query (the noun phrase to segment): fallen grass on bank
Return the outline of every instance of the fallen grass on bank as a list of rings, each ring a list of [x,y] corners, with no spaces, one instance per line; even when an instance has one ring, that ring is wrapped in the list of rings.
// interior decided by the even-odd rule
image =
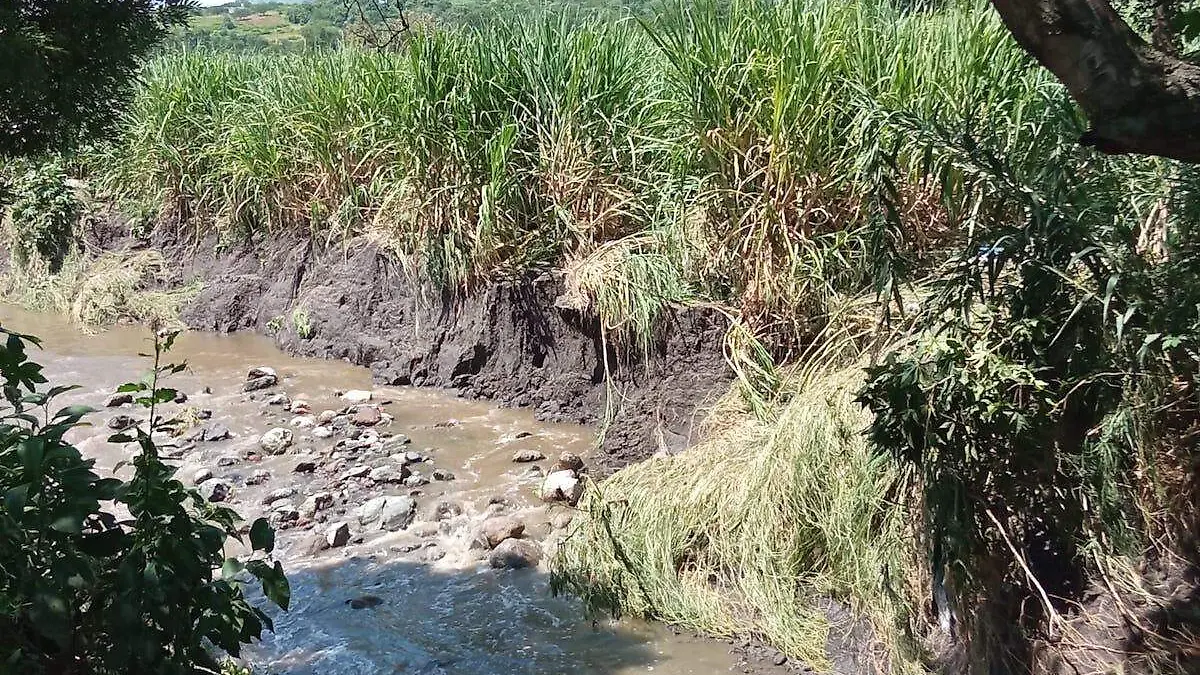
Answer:
[[[157,288],[165,271],[165,262],[160,253],[153,251],[106,253],[92,259],[78,251],[68,256],[58,272],[52,273],[44,262],[35,259],[22,266],[13,265],[0,283],[0,297],[32,311],[56,313],[66,316],[85,330],[93,330],[125,321],[161,326],[178,326],[181,306],[199,291],[198,283],[172,289]]]
[[[764,417],[752,415],[734,395],[713,415],[715,426],[703,442],[675,456],[658,458],[625,468],[589,490],[553,564],[555,589],[580,595],[591,608],[667,622],[721,637],[755,635],[813,667],[828,667],[826,644],[831,627],[820,603],[829,598],[845,604],[872,624],[878,644],[872,657],[891,664],[895,673],[920,672],[914,627],[919,623],[924,572],[914,543],[914,518],[900,497],[906,481],[890,463],[872,457],[861,432],[868,418],[854,399],[862,371],[853,369],[818,370],[792,377],[793,394]]]

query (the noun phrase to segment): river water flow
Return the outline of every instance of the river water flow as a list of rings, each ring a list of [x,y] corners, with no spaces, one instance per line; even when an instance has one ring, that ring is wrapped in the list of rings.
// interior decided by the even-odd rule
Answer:
[[[588,621],[576,599],[551,597],[544,560],[538,568],[494,569],[477,537],[484,519],[507,515],[526,525],[523,538],[541,544],[559,535],[572,509],[539,502],[540,475],[564,450],[588,458],[593,432],[587,428],[536,422],[528,411],[499,409],[440,391],[403,388],[373,388],[368,371],[343,362],[293,358],[277,350],[269,339],[249,334],[221,335],[191,332],[180,335],[167,361],[188,363],[188,369],[164,384],[187,394],[187,402],[168,405],[163,415],[188,421],[164,447],[184,482],[227,486],[226,502],[249,520],[264,514],[277,523],[277,548],[293,587],[290,612],[270,611],[277,631],[243,654],[259,673],[297,674],[455,674],[704,675],[729,671],[733,661],[726,645],[677,635],[662,626],[629,621]],[[118,385],[146,374],[151,362],[137,354],[152,351],[148,329],[124,326],[89,335],[58,318],[0,306],[0,325],[42,338],[44,348],[33,352],[53,384],[79,384],[60,403],[84,403],[100,409],[71,439],[107,474],[132,451],[106,442],[110,419],[122,415],[145,419],[142,409],[103,406]],[[362,524],[356,514],[365,503],[380,496],[411,497],[416,503],[409,523],[385,528]],[[382,412],[382,421],[367,430],[344,424],[320,425],[321,413],[350,417],[346,391],[371,392],[370,406]],[[243,391],[249,369],[263,366],[276,370],[279,384],[250,394]],[[293,442],[279,455],[262,450],[259,437],[275,427],[289,430]],[[349,523],[350,541],[333,548],[321,545],[333,524]],[[512,460],[522,450],[546,460],[518,463]],[[397,481],[399,471],[417,476]],[[317,428],[337,429],[332,437]]]

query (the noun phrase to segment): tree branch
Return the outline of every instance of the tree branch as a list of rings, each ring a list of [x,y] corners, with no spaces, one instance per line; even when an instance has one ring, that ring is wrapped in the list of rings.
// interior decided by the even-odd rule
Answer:
[[[1200,66],[1184,61],[1166,51],[1153,47],[1135,33],[1106,0],[992,0],[993,5],[1020,45],[1062,82],[1088,117],[1091,127],[1079,141],[1111,155],[1125,153],[1153,155],[1200,163]]]

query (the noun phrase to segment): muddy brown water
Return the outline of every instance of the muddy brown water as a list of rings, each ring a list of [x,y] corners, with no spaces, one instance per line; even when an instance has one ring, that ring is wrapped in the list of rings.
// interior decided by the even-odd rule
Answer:
[[[551,460],[564,450],[587,456],[593,437],[589,428],[536,422],[528,411],[499,409],[437,391],[402,388],[374,388],[367,370],[341,362],[293,358],[277,350],[269,339],[249,334],[222,335],[191,332],[180,335],[168,361],[187,363],[189,368],[166,383],[190,396],[186,404],[167,406],[166,416],[186,408],[212,410],[211,422],[228,426],[234,438],[218,442],[183,443],[175,453],[184,483],[203,468],[233,485],[229,504],[249,519],[275,508],[262,505],[264,495],[283,488],[297,491],[287,502],[297,504],[319,490],[338,494],[338,502],[314,522],[278,531],[277,549],[292,582],[291,611],[271,611],[277,630],[243,655],[262,673],[554,674],[558,673],[700,675],[729,671],[734,661],[725,644],[678,635],[659,625],[629,621],[595,623],[585,619],[578,601],[550,596],[544,562],[538,570],[493,570],[472,540],[482,519],[500,511],[526,522],[526,537],[540,542],[550,538],[566,507],[540,505],[535,496],[540,480],[510,458],[516,450],[538,450]],[[394,420],[378,429],[380,435],[406,435],[412,449],[431,458],[419,468],[427,477],[435,467],[449,470],[456,478],[417,487],[418,514],[444,500],[461,506],[463,514],[436,523],[430,515],[397,532],[368,532],[354,521],[354,508],[375,495],[414,495],[413,488],[340,478],[358,461],[332,449],[338,438],[318,439],[306,428],[292,428],[293,415],[282,406],[265,405],[265,398],[281,392],[310,403],[314,413],[346,407],[337,392],[354,389],[372,390],[375,403]],[[81,385],[61,400],[100,407],[117,386],[147,373],[150,361],[137,355],[153,349],[146,328],[118,327],[88,335],[61,319],[0,305],[0,326],[42,337],[44,349],[33,351],[52,383]],[[93,426],[74,430],[72,439],[107,472],[131,452],[107,442],[106,420],[118,414],[145,417],[141,410],[113,407],[92,415]],[[250,457],[261,434],[274,426],[292,429],[296,441],[284,456]],[[313,553],[310,542],[339,520],[353,523],[356,537],[349,546]],[[251,396],[240,391],[249,368],[266,365],[278,370],[280,385]],[[292,471],[301,460],[314,460],[320,469],[305,475]],[[260,484],[247,485],[245,479],[265,470],[271,476]]]

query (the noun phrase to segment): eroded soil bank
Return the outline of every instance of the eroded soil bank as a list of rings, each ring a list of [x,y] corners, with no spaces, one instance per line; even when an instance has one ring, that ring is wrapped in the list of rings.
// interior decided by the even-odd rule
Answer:
[[[158,227],[150,239],[134,239],[120,221],[111,221],[89,238],[103,250],[154,247],[169,259],[172,286],[200,281],[202,289],[183,309],[181,318],[190,328],[220,332],[249,330],[270,336],[290,354],[343,360],[369,368],[378,384],[450,387],[466,398],[488,399],[509,407],[531,408],[538,420],[601,425],[599,464],[608,471],[661,451],[674,452],[688,446],[707,405],[728,390],[731,374],[722,354],[727,318],[712,308],[679,308],[661,319],[650,354],[643,355],[606,343],[597,319],[561,306],[562,281],[548,274],[490,283],[456,294],[439,292],[404,268],[399,260],[362,237],[343,243],[286,235],[221,247],[215,237],[198,237],[183,228]]]

